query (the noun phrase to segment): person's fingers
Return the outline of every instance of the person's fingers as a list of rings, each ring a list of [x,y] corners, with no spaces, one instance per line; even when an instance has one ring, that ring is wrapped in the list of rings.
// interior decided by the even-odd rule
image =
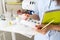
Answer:
[[[30,15],[29,14],[25,14],[25,20],[27,20],[28,19]]]
[[[35,20],[40,20],[38,15],[34,14],[29,16],[31,17],[30,18],[34,19]]]
[[[31,15],[27,14],[25,15],[28,17]]]
[[[36,31],[44,35],[46,34],[48,30],[45,29],[41,30],[42,29],[36,29]]]
[[[42,29],[44,25],[36,25],[36,29],[35,30],[40,33],[45,35],[49,30],[50,29],[46,28],[42,30],[40,29]]]
[[[35,28],[37,29],[41,29],[43,27],[40,25],[36,25]]]
[[[29,18],[29,14],[22,14],[22,19],[27,20]]]

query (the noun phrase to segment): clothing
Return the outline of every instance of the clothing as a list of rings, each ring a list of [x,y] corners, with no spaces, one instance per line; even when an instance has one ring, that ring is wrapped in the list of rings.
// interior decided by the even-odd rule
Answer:
[[[54,1],[51,2],[50,8],[49,9],[49,4],[51,0],[37,0],[37,5],[38,3],[37,7],[38,5],[38,12],[39,10],[38,14],[40,17],[40,24],[42,22],[43,16],[45,11],[51,10],[60,9],[60,7],[56,5],[56,2]],[[47,32],[46,35],[42,35],[44,34],[39,33],[34,36],[34,40],[60,40],[60,32],[53,30],[51,30]]]
[[[22,9],[28,10],[33,11],[31,10],[35,11],[36,14],[37,12],[36,1],[34,0],[23,0],[22,3]]]
[[[43,17],[45,11],[49,11],[49,10],[55,10],[55,9],[59,9],[60,7],[56,5],[56,2],[51,0],[32,0],[35,2],[33,5],[31,4],[31,0],[23,0],[23,2],[22,2],[22,7],[23,9],[27,9],[27,10],[34,10],[37,15],[39,15],[40,18],[40,24],[41,24]],[[34,36],[34,40],[60,40],[60,32],[52,30],[48,31],[45,35],[43,35],[41,33],[39,33]],[[52,1],[52,2],[51,1]],[[50,3],[51,3],[51,4]]]

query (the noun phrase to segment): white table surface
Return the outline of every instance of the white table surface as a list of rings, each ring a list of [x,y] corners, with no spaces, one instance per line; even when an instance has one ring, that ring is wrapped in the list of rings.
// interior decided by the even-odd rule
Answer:
[[[4,21],[0,20],[0,31],[5,31],[10,32],[19,33],[27,37],[31,38],[35,33],[34,34],[35,31],[33,29],[26,27],[25,26],[18,23],[13,25],[9,25],[9,22],[8,21]]]

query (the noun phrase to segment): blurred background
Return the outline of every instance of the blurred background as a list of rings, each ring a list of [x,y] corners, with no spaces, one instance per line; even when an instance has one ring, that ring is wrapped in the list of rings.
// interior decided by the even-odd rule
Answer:
[[[5,0],[5,4],[4,7],[5,5],[5,10],[9,12],[11,12],[13,9],[14,14],[17,13],[17,10],[22,10],[22,9],[21,5],[23,4],[21,4],[23,0]],[[15,36],[16,34],[16,40],[33,40],[33,36],[31,39],[24,36],[20,34],[16,33]],[[11,33],[9,32],[0,31],[0,34],[3,33],[5,34],[5,39],[8,40],[12,40]],[[0,14],[4,13],[2,2],[2,0],[0,0]],[[4,35],[0,36],[0,39],[3,40],[4,40],[3,36]]]

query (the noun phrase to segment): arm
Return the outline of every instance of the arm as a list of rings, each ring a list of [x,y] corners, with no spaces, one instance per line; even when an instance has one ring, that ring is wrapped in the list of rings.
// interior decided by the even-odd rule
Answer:
[[[60,0],[56,0],[58,6],[59,4],[60,6]]]
[[[29,14],[23,13],[22,15],[22,19],[27,20],[29,18],[31,18],[35,20],[40,20],[39,16],[36,14],[31,15]]]
[[[30,19],[31,18],[35,20],[40,20],[38,15],[36,14],[32,14],[34,15],[30,15]]]
[[[60,25],[51,25],[50,31],[51,30],[55,30],[60,31]]]
[[[49,30],[53,30],[60,31],[60,25],[52,25],[52,24],[48,26],[44,29],[43,30],[39,29],[41,28],[42,25],[42,27],[46,25],[47,24],[43,24],[41,25],[37,25],[35,30],[40,33],[45,35]]]

